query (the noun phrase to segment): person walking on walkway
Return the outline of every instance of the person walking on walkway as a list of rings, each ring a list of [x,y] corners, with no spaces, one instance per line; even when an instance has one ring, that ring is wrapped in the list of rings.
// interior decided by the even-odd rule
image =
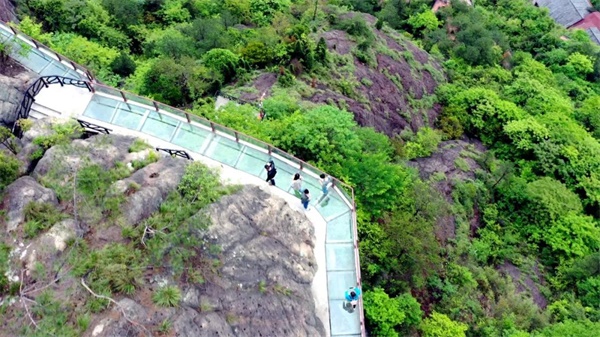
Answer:
[[[271,185],[275,186],[275,181],[274,179],[277,173],[273,160],[270,160],[264,167],[267,172],[267,176],[266,181],[267,182]]]
[[[298,173],[296,173],[293,178],[289,190],[288,188],[288,192],[291,188],[296,196],[296,197],[300,198],[302,194],[302,178],[300,174]]]
[[[322,193],[317,202],[317,204],[319,204],[328,196],[331,186],[332,188],[333,182],[332,184],[332,179],[329,175],[321,174],[320,177],[319,182],[322,188]]]
[[[351,287],[344,293],[345,300],[343,304],[344,309],[350,313],[354,312],[354,308],[355,309],[361,294],[361,291],[359,287]]]
[[[304,209],[308,209],[309,201],[310,201],[310,197],[309,190],[307,189],[305,189],[302,194],[301,197],[301,201],[304,208]]]

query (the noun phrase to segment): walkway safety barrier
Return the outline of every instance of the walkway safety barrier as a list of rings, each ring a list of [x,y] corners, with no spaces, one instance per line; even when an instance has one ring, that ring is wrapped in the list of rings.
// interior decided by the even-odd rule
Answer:
[[[26,56],[15,55],[17,48],[10,55],[24,66],[39,74],[45,75],[53,69],[57,69],[53,76],[41,77],[28,90],[19,110],[19,117],[26,118],[36,95],[51,84],[70,85],[80,88],[92,97],[87,106],[74,117],[97,130],[110,130],[116,128],[127,130],[132,134],[140,133],[170,144],[168,149],[161,147],[156,150],[162,150],[191,159],[190,153],[206,157],[252,175],[265,178],[264,163],[273,159],[278,171],[278,188],[286,190],[293,175],[300,171],[303,177],[303,187],[313,191],[313,201],[318,198],[321,187],[318,180],[321,170],[269,144],[188,112],[124,91],[97,83],[89,71],[52,51],[41,44],[0,22],[0,43],[20,43],[24,41],[35,47]],[[358,304],[357,312],[350,314],[343,309],[344,291],[351,286],[361,286],[356,213],[353,188],[333,177],[333,187],[327,198],[315,208],[327,223],[325,246],[329,317],[331,336],[366,336],[362,300]],[[69,79],[59,75],[75,75]],[[64,65],[71,65],[70,69],[63,69]],[[47,63],[42,66],[40,59]]]

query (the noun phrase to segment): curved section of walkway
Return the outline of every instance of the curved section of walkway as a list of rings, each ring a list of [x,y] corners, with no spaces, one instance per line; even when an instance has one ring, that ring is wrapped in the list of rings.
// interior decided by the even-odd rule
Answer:
[[[36,98],[36,104],[67,117],[73,117],[110,128],[122,130],[126,133],[146,135],[173,149],[184,149],[194,157],[201,156],[253,176],[265,179],[264,162],[273,159],[278,171],[277,180],[279,189],[286,192],[292,176],[300,171],[304,178],[304,186],[313,192],[313,200],[317,199],[321,189],[317,178],[322,171],[270,145],[209,121],[154,101],[92,82],[93,93],[81,88],[56,86],[42,90]],[[327,199],[320,205],[313,205],[326,222],[325,245],[328,313],[331,336],[365,336],[362,300],[354,313],[345,312],[342,307],[344,292],[348,287],[360,285],[360,268],[358,251],[355,202],[352,189],[336,179],[335,185]],[[24,66],[41,75],[61,75],[81,79],[92,79],[91,74],[84,68],[66,59],[0,22],[0,43],[12,44],[11,56]]]

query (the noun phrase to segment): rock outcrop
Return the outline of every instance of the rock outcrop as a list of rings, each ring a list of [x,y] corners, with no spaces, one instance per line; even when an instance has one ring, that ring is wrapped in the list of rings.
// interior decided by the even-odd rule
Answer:
[[[24,209],[31,201],[50,203],[55,206],[58,205],[57,197],[53,191],[40,185],[36,180],[29,176],[25,176],[18,179],[6,188],[4,199],[2,203],[2,209],[7,210],[6,231],[9,232],[16,230],[20,224],[24,221]]]
[[[157,162],[149,165],[137,171],[127,178],[119,181],[114,184],[114,193],[120,193],[128,195],[127,202],[123,205],[122,210],[124,216],[129,224],[133,225],[144,219],[148,218],[151,214],[155,212],[170,192],[176,188],[185,172],[188,161],[181,160],[166,156],[162,158]]]
[[[34,81],[37,75],[29,72],[24,72],[14,77],[9,77],[5,76],[0,73],[0,126],[12,126],[17,119],[17,109],[23,98],[24,94],[23,94],[28,87]]]
[[[130,299],[122,299],[120,303],[131,319],[137,322],[160,322],[167,318],[171,318],[174,335],[184,337],[207,336],[307,336],[325,336],[324,323],[315,315],[315,305],[311,291],[311,283],[317,268],[313,250],[315,239],[313,226],[304,215],[293,210],[281,199],[268,194],[257,187],[247,186],[237,193],[225,197],[210,207],[208,214],[213,221],[206,233],[205,239],[222,248],[218,255],[221,262],[220,272],[200,286],[187,286],[183,293],[182,305],[178,308],[151,310]],[[123,317],[108,314],[89,329],[94,337],[106,337],[135,335],[136,331]]]

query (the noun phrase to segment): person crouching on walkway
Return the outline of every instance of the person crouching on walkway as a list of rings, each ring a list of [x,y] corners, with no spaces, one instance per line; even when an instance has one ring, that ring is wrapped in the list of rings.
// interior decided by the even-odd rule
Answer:
[[[310,190],[306,189],[303,192],[302,196],[301,194],[301,201],[304,208],[304,209],[308,209],[309,202],[310,200],[310,196],[309,191]]]

